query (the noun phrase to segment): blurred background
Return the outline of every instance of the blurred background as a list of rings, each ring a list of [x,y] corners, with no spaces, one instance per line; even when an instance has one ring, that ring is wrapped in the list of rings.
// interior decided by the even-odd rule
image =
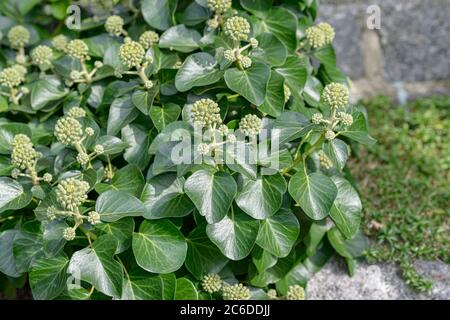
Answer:
[[[344,71],[354,82],[354,98],[373,96],[379,93],[387,94],[402,103],[420,96],[450,93],[450,0],[321,0],[319,8],[319,20],[330,22],[336,30],[336,38],[334,42],[340,66]],[[368,29],[367,22],[370,26],[375,18],[379,18],[379,29]]]

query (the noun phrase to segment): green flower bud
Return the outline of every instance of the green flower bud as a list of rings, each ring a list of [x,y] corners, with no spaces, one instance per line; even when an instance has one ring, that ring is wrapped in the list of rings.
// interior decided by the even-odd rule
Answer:
[[[97,145],[96,144],[94,148],[95,154],[96,152],[99,156],[100,155],[104,153],[104,147],[102,145],[98,144]]]
[[[67,47],[69,40],[66,36],[62,35],[57,35],[59,36],[55,36],[52,40],[52,45],[56,50],[64,52],[67,50]]]
[[[266,294],[268,295],[266,296],[270,297],[268,298],[273,300],[277,299],[277,291],[274,289],[269,289]]]
[[[145,55],[145,51],[141,44],[137,42],[133,41],[131,41],[121,45],[119,49],[119,57],[123,64],[124,63],[129,68],[133,67],[137,67],[141,65],[143,61]]]
[[[58,141],[66,145],[72,145],[80,142],[83,136],[83,132],[82,127],[79,121],[74,118],[70,117],[63,117],[58,119],[54,129],[54,134]]]
[[[144,85],[145,89],[149,90],[150,89],[154,86],[153,82],[150,80],[148,80],[144,82]]]
[[[205,291],[211,294],[220,291],[222,287],[222,282],[221,277],[217,274],[211,273],[202,277],[202,286]]]
[[[11,171],[11,176],[13,179],[17,179],[21,173],[21,171],[19,169],[15,168],[14,167]]]
[[[23,54],[20,53],[16,55],[16,63],[21,65],[26,64],[28,59],[26,58],[28,57]]]
[[[314,49],[319,48],[323,46],[327,43],[325,37],[323,30],[316,26],[312,26],[312,27],[307,28],[305,32],[305,36],[310,46]]]
[[[331,107],[337,109],[345,107],[349,102],[349,92],[348,88],[344,85],[339,83],[332,83],[327,85],[324,89],[322,96],[324,101]]]
[[[82,75],[82,73],[80,71],[76,70],[72,70],[70,73],[70,78],[73,80],[77,80],[81,79]]]
[[[121,70],[117,69],[115,69],[114,72],[114,76],[118,78],[122,78],[123,77],[122,74]]]
[[[312,117],[312,122],[317,125],[321,124],[323,120],[323,114],[319,113],[315,113]]]
[[[226,125],[222,124],[223,125],[220,125],[218,129],[221,134],[223,135],[227,135],[229,131],[228,127]]]
[[[333,163],[332,162],[322,150],[321,149],[318,153],[319,157],[320,165],[326,169],[331,169],[333,167]]]
[[[90,211],[88,215],[88,219],[87,219],[90,224],[95,225],[101,223],[100,215],[99,213],[95,211]]]
[[[229,49],[224,51],[224,58],[229,61],[232,62],[236,61],[237,58],[236,57],[235,50],[231,50]]]
[[[233,40],[238,41],[243,40],[247,40],[248,36],[250,32],[250,25],[246,19],[242,17],[241,17],[236,16],[231,18],[227,19],[224,25],[224,30],[225,34]]]
[[[84,60],[89,60],[90,58],[88,54],[89,53],[89,49],[85,42],[79,39],[74,39],[69,42],[67,46],[67,54],[73,58],[75,59]]]
[[[326,43],[328,44],[332,43],[335,37],[335,33],[334,29],[330,24],[326,23],[319,23],[317,26],[318,28],[322,30],[325,40]]]
[[[212,19],[207,20],[207,26],[211,29],[217,29],[219,26],[219,22],[217,18],[218,17],[215,17]]]
[[[151,47],[159,41],[159,36],[156,32],[152,31],[147,31],[143,33],[142,33],[139,38],[139,42],[145,49],[149,49]]]
[[[55,220],[59,211],[58,210],[55,206],[49,206],[46,211],[47,217],[50,220]]]
[[[94,67],[98,69],[103,67],[103,62],[101,61],[95,61],[94,66]]]
[[[25,76],[27,73],[27,68],[24,66],[20,64],[16,64],[10,67],[14,69],[17,71],[22,75]]]
[[[335,133],[335,132],[331,130],[327,130],[325,133],[325,138],[330,141],[335,139],[336,134]]]
[[[112,15],[114,16],[110,16],[106,19],[105,26],[106,31],[111,35],[116,36],[120,36],[123,32],[124,21],[123,18],[117,15]]]
[[[20,72],[17,68],[13,67],[3,69],[0,73],[0,84],[3,86],[10,88],[14,88],[18,86],[25,80],[24,75],[24,74]]]
[[[68,241],[71,241],[75,239],[76,234],[76,230],[74,228],[70,227],[66,228],[65,228],[63,232],[63,238]]]
[[[74,118],[82,118],[86,116],[86,111],[80,107],[72,107],[68,112],[67,116]]]
[[[53,50],[49,47],[45,45],[39,45],[32,51],[31,56],[33,64],[40,66],[50,66],[51,64],[52,57],[53,53]]]
[[[201,155],[207,155],[209,153],[210,149],[209,145],[205,143],[202,143],[198,145],[197,150]]]
[[[36,152],[31,141],[29,137],[23,134],[15,135],[11,144],[12,145],[11,162],[14,167],[22,170],[27,169],[33,168],[37,159],[40,157],[40,153]]]
[[[344,112],[339,112],[338,115],[340,119],[340,120],[344,126],[351,126],[353,123],[353,119],[352,115]]]
[[[8,34],[8,38],[11,48],[15,49],[19,49],[24,47],[29,43],[30,39],[30,34],[28,30],[25,27],[21,26],[14,26],[9,30]]]
[[[288,87],[285,83],[283,88],[284,90],[285,103],[287,103],[289,100],[291,96],[291,91],[289,87]]]
[[[254,38],[250,38],[250,41],[249,41],[252,48],[257,48],[259,44],[258,40]]]
[[[207,2],[208,6],[211,10],[217,12],[215,13],[221,14],[225,12],[232,7],[232,0],[208,0]]]
[[[89,189],[89,185],[87,182],[79,180],[75,178],[69,178],[61,181],[58,185],[56,190],[56,194],[58,202],[65,208],[72,211],[77,209],[87,198],[87,193]]]
[[[199,124],[203,127],[209,127],[215,124],[221,123],[220,110],[217,103],[209,99],[200,99],[194,103],[192,110],[192,118],[194,122]]]
[[[79,152],[76,158],[77,162],[84,166],[85,165],[89,162],[90,158],[89,155],[83,152],[80,153]]]
[[[259,134],[262,128],[262,123],[261,119],[257,117],[258,116],[251,114],[249,114],[242,118],[239,124],[239,127],[243,134],[247,136],[255,136]]]
[[[43,178],[44,182],[51,183],[52,179],[53,181],[53,176],[49,173],[45,173],[43,176]]]
[[[229,285],[223,287],[223,299],[226,300],[248,300],[250,297],[250,290],[242,284],[240,282],[239,284]]]
[[[233,134],[229,134],[227,137],[227,141],[232,144],[235,144],[237,141],[237,137]]]
[[[247,56],[243,56],[240,61],[243,68],[246,69],[251,67],[252,63],[252,62],[251,58]]]
[[[303,288],[299,285],[291,285],[293,286],[289,286],[288,291],[286,297],[287,300],[305,300],[305,292]]]
[[[87,127],[85,130],[85,134],[90,137],[92,137],[95,133],[94,129],[90,127]]]
[[[26,87],[22,86],[21,88],[20,86],[20,91],[24,94],[29,94],[30,92],[30,90]]]

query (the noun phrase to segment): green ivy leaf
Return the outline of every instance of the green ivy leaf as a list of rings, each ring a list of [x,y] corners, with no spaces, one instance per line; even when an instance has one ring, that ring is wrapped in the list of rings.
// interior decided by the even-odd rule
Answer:
[[[172,103],[167,103],[161,107],[157,106],[153,106],[150,110],[149,114],[155,127],[160,131],[168,124],[177,120],[181,112],[181,109],[179,105]]]
[[[351,184],[343,178],[335,176],[337,177],[331,177],[336,186],[338,191],[337,196],[331,209],[330,215],[337,227],[346,238],[352,238],[357,232],[361,222],[362,214],[361,216],[362,205],[358,194]]]
[[[300,206],[307,216],[314,220],[320,220],[325,218],[328,214],[332,206],[337,194],[337,188],[330,178],[318,172],[316,172],[306,175],[304,171],[300,170],[290,180],[288,189],[290,194]]]
[[[333,139],[333,140],[325,142],[323,146],[323,151],[332,162],[334,167],[341,171],[343,170],[346,164],[347,160],[349,156],[349,150],[347,144],[343,141],[339,139]]]
[[[251,57],[254,57],[262,62],[266,62],[272,66],[279,66],[284,64],[286,60],[288,53],[286,48],[280,40],[271,33],[264,33],[256,37],[259,43],[258,48],[252,49],[251,53]]]
[[[365,117],[362,112],[352,112],[353,120],[353,124],[339,133],[340,134],[356,141],[362,144],[368,145],[372,145],[376,143],[375,139],[369,135],[367,128],[367,122]]]
[[[210,224],[206,227],[206,232],[211,241],[216,245],[225,256],[232,260],[239,260],[243,259],[249,255],[255,243],[258,234],[259,226],[259,221],[251,218],[239,210],[235,209],[232,213],[224,218],[218,223]]]
[[[124,218],[118,221],[107,223],[96,224],[95,229],[99,230],[106,234],[110,235],[117,240],[118,244],[116,254],[123,252],[128,249],[131,245],[131,240],[132,234],[134,230],[135,224],[133,218],[129,217],[128,218]]]
[[[63,86],[62,82],[55,76],[48,76],[38,80],[32,85],[31,92],[31,107],[35,110],[39,110],[45,107],[48,103],[62,99],[65,96],[69,93],[69,90]]]
[[[16,266],[15,259],[13,253],[13,243],[15,236],[20,232],[17,230],[11,229],[13,230],[7,230],[0,233],[0,272],[10,277],[18,278],[20,274]]]
[[[29,281],[34,300],[50,300],[57,297],[66,289],[68,276],[67,271],[69,260],[65,255],[53,258],[42,258],[36,261],[29,275]]]
[[[178,178],[176,174],[169,173],[159,175],[148,180],[141,195],[141,200],[144,204],[146,208],[144,216],[147,219],[155,219],[175,217],[182,217],[188,215],[194,208],[192,203],[184,192],[183,187],[186,180],[182,177]]]
[[[119,170],[115,173],[112,179],[111,184],[102,183],[96,184],[95,188],[98,193],[102,193],[106,191],[111,190],[121,191],[126,193],[135,197],[140,197],[144,186],[145,181],[140,169],[135,165],[127,165]]]
[[[176,8],[178,0],[142,0],[142,14],[145,21],[151,26],[157,29],[161,30],[165,30],[173,25],[172,21],[173,21],[172,17]]]
[[[287,111],[289,112],[284,112],[277,118],[273,120],[273,129],[277,129],[277,131],[273,133],[272,140],[276,136],[280,144],[292,141],[306,135],[307,132],[311,130],[313,126],[309,120],[302,114],[297,112],[291,111]]]
[[[128,147],[128,144],[124,142],[120,139],[114,136],[104,135],[97,139],[96,143],[103,146],[104,150],[103,154],[108,155],[112,155],[120,153],[126,148]]]
[[[223,75],[223,71],[220,71],[217,67],[217,62],[214,57],[207,53],[201,52],[199,53],[195,53],[187,57],[178,71],[175,78],[175,85],[178,91],[183,92],[187,91],[193,88],[193,87],[210,85],[220,80]]]
[[[224,256],[214,243],[211,242],[208,237],[205,230],[206,224],[201,224],[194,229],[187,237],[188,249],[185,264],[186,267],[195,278],[199,279],[204,275],[210,273],[219,273],[227,263],[228,259]]]
[[[145,212],[145,208],[141,201],[135,197],[126,193],[121,191],[110,190],[101,194],[98,198],[96,202],[95,209],[100,215],[102,221],[109,222],[113,222],[121,219],[127,217],[143,216]]]
[[[270,68],[263,63],[256,62],[249,68],[245,70],[240,70],[236,68],[227,69],[224,75],[224,78],[227,85],[231,90],[240,94],[250,102],[258,106],[263,104],[266,93],[266,89],[270,74]]]
[[[133,92],[132,97],[132,101],[135,107],[140,111],[146,115],[148,115],[153,105],[154,100],[157,95],[158,95],[159,91],[159,86],[155,85],[149,90],[140,90],[140,89]]]
[[[306,83],[308,74],[307,67],[307,57],[305,56],[300,57],[296,56],[289,56],[286,60],[284,65],[275,69],[277,73],[284,77],[286,85],[290,88],[291,93],[296,99],[302,100],[301,94]]]
[[[158,44],[160,48],[165,48],[178,51],[185,53],[191,52],[199,48],[199,44],[201,37],[200,33],[194,29],[189,29],[182,25],[178,25],[170,28],[165,31],[161,36],[160,40]]]
[[[265,219],[273,215],[280,209],[284,193],[286,192],[287,184],[284,178],[281,174],[278,173],[274,175],[263,175],[254,180],[243,177],[243,185],[236,198],[237,205],[246,213],[255,219]]]
[[[285,103],[284,96],[284,78],[275,72],[273,70],[268,83],[266,95],[264,101],[262,105],[257,108],[261,111],[268,114],[274,117],[278,117],[283,111]]]
[[[273,4],[273,0],[240,0],[240,2],[243,8],[253,13],[259,17],[265,17],[267,16],[267,12],[271,9]]]
[[[132,102],[130,94],[116,98],[110,105],[107,127],[107,134],[115,136],[124,127],[133,121],[139,114],[139,110],[135,108]]]
[[[198,298],[198,293],[194,285],[191,281],[186,278],[178,278],[176,284],[176,289],[175,293],[174,300],[197,300]]]
[[[143,126],[136,124],[131,124],[121,129],[121,135],[123,140],[128,146],[125,150],[123,157],[129,164],[133,164],[138,166],[143,171],[148,165],[150,161],[149,149],[150,143],[150,138],[147,130]]]
[[[31,130],[28,125],[21,123],[4,123],[0,125],[0,154],[10,154],[12,149],[11,144],[13,140],[15,135],[20,134],[24,134],[31,138],[32,134]]]
[[[198,209],[201,215],[205,216],[208,223],[213,223],[221,221],[226,215],[236,194],[237,188],[236,182],[232,176],[225,172],[218,172],[214,173],[204,170],[199,170],[190,176],[185,183],[185,191],[186,193]]]
[[[95,287],[95,289],[109,296],[116,298],[120,298],[122,289],[123,277],[123,269],[121,264],[113,258],[117,248],[117,241],[111,235],[103,235],[93,242],[92,246],[76,251],[72,256],[69,264],[68,271],[75,279],[79,279],[87,282]]]
[[[18,182],[8,177],[0,177],[0,212],[7,210],[16,210],[25,207],[31,200],[28,193],[24,192],[22,185]]]
[[[152,276],[144,275],[139,275],[129,274],[124,279],[122,295],[121,300],[156,300],[173,299],[173,288],[176,284],[176,280],[173,274]]]
[[[183,264],[186,258],[187,244],[183,235],[173,223],[168,220],[159,220],[147,221],[143,221],[138,232],[133,233],[132,248],[137,262],[139,266],[148,271],[154,273],[169,273],[178,270]]]
[[[252,261],[256,268],[259,273],[263,273],[266,270],[274,266],[277,262],[277,258],[266,250],[265,250],[258,246],[255,246],[253,250],[251,255],[252,257]]]

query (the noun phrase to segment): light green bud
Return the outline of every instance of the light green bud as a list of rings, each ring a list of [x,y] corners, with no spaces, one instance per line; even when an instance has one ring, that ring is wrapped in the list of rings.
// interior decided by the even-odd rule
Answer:
[[[247,136],[255,136],[259,134],[262,128],[262,122],[260,118],[255,115],[251,114],[249,114],[242,118],[239,124],[239,127],[243,134]]]
[[[25,76],[27,73],[27,68],[24,66],[20,64],[16,64],[10,67],[14,69],[17,71],[22,75]]]
[[[317,27],[322,30],[326,44],[328,44],[332,43],[335,37],[335,33],[334,29],[330,24],[322,22],[324,23],[318,23]]]
[[[78,80],[82,77],[82,73],[80,71],[76,70],[72,70],[70,73],[70,78],[73,80]]]
[[[305,300],[305,292],[303,288],[299,285],[291,285],[293,286],[289,286],[288,291],[286,297],[287,300]]]
[[[246,69],[251,67],[252,63],[252,62],[251,58],[247,56],[243,56],[240,61],[243,68]]]
[[[45,45],[39,45],[32,51],[31,56],[33,64],[40,66],[50,66],[53,54],[53,50],[49,47]]]
[[[229,134],[227,137],[227,141],[232,144],[235,144],[237,141],[237,137],[233,134]]]
[[[56,50],[64,52],[67,50],[67,47],[69,40],[66,36],[62,35],[56,35],[52,40],[52,45]]]
[[[15,135],[11,144],[12,145],[11,162],[14,167],[22,170],[27,169],[33,168],[37,159],[40,157],[40,153],[36,152],[31,141],[29,137],[23,134]]]
[[[47,217],[50,220],[55,220],[59,211],[58,210],[55,206],[49,206],[46,211]]]
[[[192,110],[192,118],[195,123],[199,124],[203,127],[209,127],[215,124],[221,123],[220,110],[217,103],[209,99],[200,99],[194,103]]]
[[[144,82],[144,85],[145,89],[149,90],[149,89],[153,88],[154,85],[152,81],[150,80],[148,80]]]
[[[323,119],[323,114],[319,113],[315,113],[312,117],[312,119],[311,119],[314,124],[318,125],[322,123]]]
[[[289,100],[291,96],[291,91],[289,87],[288,87],[285,83],[283,87],[284,93],[285,102],[286,104]]]
[[[30,39],[30,34],[28,30],[25,27],[21,26],[14,26],[9,30],[8,34],[8,38],[11,48],[15,49],[19,49],[24,47],[29,43]]]
[[[327,130],[325,133],[325,138],[330,141],[335,139],[336,134],[335,133],[335,132],[331,130]]]
[[[95,61],[94,66],[94,67],[98,69],[103,67],[103,62],[101,61]]]
[[[116,36],[120,36],[123,32],[124,21],[123,18],[117,15],[112,15],[114,16],[110,16],[106,19],[105,26],[106,31],[111,35]]]
[[[63,238],[68,241],[71,241],[75,239],[76,235],[76,230],[74,228],[70,227],[66,228],[65,228],[63,232]]]
[[[207,292],[211,294],[220,291],[222,287],[222,282],[221,277],[217,274],[211,273],[202,277],[201,281],[203,289]]]
[[[247,40],[248,36],[250,32],[250,25],[246,19],[242,17],[237,16],[227,19],[224,25],[224,30],[225,34],[233,40],[238,41],[243,40]]]
[[[309,45],[314,49],[319,48],[323,46],[327,43],[325,37],[324,32],[320,28],[316,26],[313,26],[306,29],[305,34],[307,40]]]
[[[77,209],[87,198],[87,193],[89,189],[89,185],[87,182],[73,178],[69,178],[61,181],[58,185],[56,189],[56,194],[58,202],[65,208],[72,211]]]
[[[221,14],[227,11],[227,10],[231,8],[232,4],[232,0],[208,0],[207,3],[208,7],[213,11],[214,11],[219,14]]]
[[[121,45],[119,49],[119,57],[123,64],[124,63],[129,68],[133,67],[137,67],[141,65],[143,61],[145,55],[145,51],[141,44],[137,42],[133,41],[131,41]]]
[[[259,44],[258,40],[254,38],[250,38],[250,41],[249,41],[252,48],[257,48]]]
[[[87,127],[85,130],[85,134],[90,137],[94,135],[95,133],[94,129],[90,127]]]
[[[14,67],[4,68],[0,73],[0,84],[3,86],[10,88],[14,88],[20,85],[25,79],[23,74]]]
[[[82,118],[86,116],[86,111],[80,107],[72,107],[68,112],[67,116],[74,118]]]
[[[89,155],[84,152],[80,152],[82,153],[78,153],[76,158],[77,162],[81,164],[82,166],[86,165],[89,161],[90,159]]]
[[[94,148],[95,154],[96,152],[99,156],[100,155],[104,153],[104,147],[102,145],[98,144],[97,145],[96,144]]]
[[[266,296],[270,297],[268,298],[273,300],[277,299],[277,291],[274,289],[269,289],[266,294],[268,295]]]
[[[204,143],[200,143],[197,148],[197,151],[202,155],[206,155],[208,154],[210,150],[210,146],[208,144]]]
[[[236,61],[237,60],[236,55],[236,54],[235,50],[229,49],[228,49],[224,51],[224,58],[229,61],[232,62]]]
[[[212,29],[217,29],[219,26],[219,22],[217,18],[215,17],[212,19],[207,20],[207,26]]]
[[[58,119],[54,129],[54,134],[58,141],[66,145],[72,145],[80,142],[83,136],[83,132],[82,127],[79,121],[74,118],[70,117],[63,117]]]
[[[69,42],[67,46],[67,54],[72,57],[72,58],[77,59],[84,61],[85,60],[89,60],[90,58],[88,54],[89,53],[89,49],[86,43],[83,41],[79,39],[74,39]]]
[[[223,299],[226,300],[248,300],[250,297],[250,290],[242,284],[240,282],[239,284],[229,285],[225,285],[223,288]]]
[[[324,89],[322,95],[323,99],[330,107],[338,109],[343,108],[349,103],[349,92],[348,88],[344,85],[339,83],[329,83]]]
[[[53,178],[53,176],[49,173],[45,173],[43,176],[43,178],[44,182],[51,183],[51,182]]]
[[[221,134],[223,135],[227,135],[229,131],[229,129],[226,125],[222,124],[223,125],[220,125],[218,129]]]
[[[139,42],[145,49],[149,49],[151,47],[159,41],[159,36],[156,32],[152,31],[145,31],[145,32],[141,34],[139,38]]]
[[[11,171],[11,176],[13,179],[17,179],[21,173],[21,171],[19,169],[15,168],[14,167]]]
[[[332,162],[322,150],[321,149],[318,153],[319,157],[320,165],[326,169],[331,169],[333,167],[333,163]]]
[[[87,219],[90,224],[95,225],[101,223],[100,213],[99,215],[99,213],[95,211],[90,211],[88,215],[88,219]]]
[[[340,120],[344,126],[351,126],[353,123],[353,119],[352,115],[345,112],[339,112],[338,115],[340,119]]]

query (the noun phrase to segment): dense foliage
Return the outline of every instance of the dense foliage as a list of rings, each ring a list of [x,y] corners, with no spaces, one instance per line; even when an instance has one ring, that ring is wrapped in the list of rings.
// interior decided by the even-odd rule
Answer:
[[[346,259],[351,274],[368,241],[358,230],[361,219],[361,201],[345,170],[350,153],[350,141],[369,145],[376,141],[368,134],[364,110],[349,103],[348,79],[338,70],[332,44],[335,33],[328,23],[315,24],[317,1],[205,0],[79,1],[81,17],[80,30],[64,28],[66,1],[7,0],[0,3],[2,41],[0,83],[0,270],[11,289],[29,283],[34,299],[270,299],[304,299],[308,278],[318,271],[335,251]]]
[[[403,106],[397,106],[385,96],[365,102],[372,123],[373,133],[379,143],[367,149],[362,149],[352,167],[352,171],[359,182],[364,208],[364,224],[366,233],[374,238],[374,244],[367,254],[369,261],[384,261],[397,262],[407,283],[416,291],[430,291],[433,282],[415,269],[414,264],[415,260],[450,262],[449,248],[450,236],[448,223],[450,216],[450,148],[448,142],[450,131],[450,97],[422,98]]]

